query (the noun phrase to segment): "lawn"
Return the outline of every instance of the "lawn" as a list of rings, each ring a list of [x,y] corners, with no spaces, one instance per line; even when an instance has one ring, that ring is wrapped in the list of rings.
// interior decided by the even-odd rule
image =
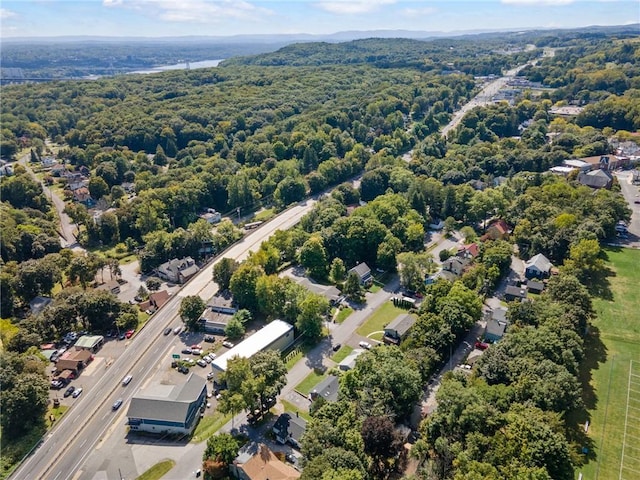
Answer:
[[[362,336],[368,337],[372,333],[382,331],[387,324],[388,324],[400,314],[406,313],[406,310],[394,306],[392,301],[386,302],[373,313],[366,322],[357,329],[356,333]]]
[[[55,423],[57,421],[64,415],[69,408],[68,406],[60,405],[57,407],[50,405],[45,415],[47,428],[51,428]],[[51,422],[51,415],[53,415],[54,421],[55,422]]]
[[[281,400],[281,402],[284,408],[285,412],[296,413],[298,413],[301,417],[307,421],[307,422],[311,420],[311,418],[310,414],[306,411],[302,410],[297,407],[292,403],[285,400]]]
[[[631,360],[634,362],[634,374],[640,371],[640,277],[640,251],[628,249],[607,249],[608,265],[614,273],[609,278],[612,299],[596,298],[593,303],[598,318],[593,322],[595,334],[585,340],[585,350],[597,356],[598,351],[589,349],[592,343],[601,349],[604,362],[599,364],[590,357],[592,368],[590,382],[593,392],[587,390],[585,397],[590,416],[589,436],[595,450],[595,458],[578,471],[585,479],[602,480],[634,477],[638,473],[626,469],[621,472],[622,447],[624,436]],[[633,453],[627,437],[624,466],[640,469],[637,449]],[[634,433],[640,428],[640,420],[630,416],[627,435]],[[631,405],[640,401],[640,394],[630,394]],[[629,455],[631,451],[636,460]]]
[[[175,461],[171,460],[165,460],[154,465],[142,474],[143,475],[138,476],[136,480],[158,480],[171,470],[175,464]]]
[[[265,221],[269,220],[276,215],[275,211],[272,207],[271,209],[268,209],[262,210],[256,213],[252,219],[252,221]]]
[[[338,363],[345,359],[353,350],[353,348],[347,345],[345,345],[340,348],[337,353],[332,356],[331,358],[334,362]]]
[[[340,324],[349,317],[350,314],[354,312],[353,308],[349,307],[343,307],[335,318],[335,323]]]
[[[212,415],[208,415],[200,419],[200,421],[197,426],[192,437],[192,442],[199,443],[207,439],[214,434],[231,419],[232,415],[230,414],[226,415],[216,410]]]
[[[315,386],[322,380],[326,377],[326,373],[319,373],[318,371],[314,370],[301,382],[294,389],[307,396],[311,391],[311,389]]]

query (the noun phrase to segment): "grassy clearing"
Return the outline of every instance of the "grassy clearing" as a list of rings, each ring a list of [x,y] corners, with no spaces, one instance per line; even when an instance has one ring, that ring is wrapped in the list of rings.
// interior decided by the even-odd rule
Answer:
[[[307,422],[311,420],[311,418],[310,414],[306,411],[300,409],[292,403],[285,400],[281,400],[281,402],[286,412],[295,413],[293,414],[298,413],[300,417],[304,418]]]
[[[266,221],[270,219],[275,216],[276,212],[275,213],[275,209],[271,208],[269,209],[262,210],[256,213],[252,220],[253,221]]]
[[[175,465],[175,461],[171,460],[165,460],[161,462],[154,465],[142,474],[143,475],[138,476],[136,480],[158,480],[170,471]]]
[[[634,360],[634,372],[640,363],[640,275],[640,251],[628,249],[607,249],[608,265],[614,273],[609,277],[611,298],[596,298],[593,303],[598,318],[593,322],[595,340],[587,338],[585,349],[588,355],[596,356],[600,353],[600,360],[589,359],[594,364],[588,384],[593,390],[586,389],[585,400],[589,408],[590,422],[589,436],[593,441],[596,457],[578,471],[583,473],[583,478],[598,480],[619,479],[625,424],[630,363]],[[589,343],[599,343],[600,352],[589,349]],[[625,466],[632,460],[626,457]],[[623,475],[630,475],[627,470]]]
[[[391,301],[385,303],[380,307],[379,307],[367,321],[357,329],[356,333],[365,337],[374,332],[377,332],[383,330],[385,326],[400,314],[405,313],[407,311],[393,305]]]
[[[349,317],[354,310],[350,307],[344,307],[346,308],[342,308],[338,314],[335,319],[335,323],[340,324]]]
[[[51,406],[50,405],[47,411],[45,416],[47,428],[51,428],[67,411],[70,408],[67,406],[61,405],[57,407]],[[49,421],[52,414],[54,418],[54,422]]]
[[[310,373],[307,377],[295,387],[295,390],[307,396],[311,391],[313,387],[326,377],[326,373],[320,373],[314,370],[314,371]]]
[[[138,325],[137,330],[139,330],[148,321],[151,316],[144,311],[138,310]]]
[[[215,433],[231,419],[232,415],[225,415],[218,411],[214,411],[213,415],[203,417],[198,424],[192,437],[192,442],[199,443],[206,440]]]
[[[353,348],[347,345],[346,345],[342,347],[341,347],[336,354],[334,354],[331,358],[334,362],[338,363],[345,359],[353,350]]]

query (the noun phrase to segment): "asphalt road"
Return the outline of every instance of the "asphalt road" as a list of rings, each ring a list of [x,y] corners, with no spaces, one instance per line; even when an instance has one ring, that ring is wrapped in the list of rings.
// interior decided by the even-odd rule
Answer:
[[[199,272],[179,293],[171,298],[149,321],[133,339],[123,354],[112,363],[92,388],[84,392],[76,401],[70,410],[15,472],[11,478],[20,479],[66,480],[78,478],[83,474],[79,472],[88,456],[115,421],[121,418],[131,396],[138,390],[157,364],[157,359],[164,355],[169,348],[169,339],[162,334],[165,327],[179,324],[178,311],[182,297],[189,295],[201,295],[205,300],[217,292],[217,286],[212,280],[213,265],[223,256],[241,261],[254,251],[278,229],[285,230],[296,224],[315,204],[315,200],[309,199],[287,210],[262,226],[246,235],[241,241],[225,251],[213,262]],[[125,403],[115,415],[110,408],[117,398],[123,398]],[[127,387],[121,387],[121,381],[129,373],[135,378]]]
[[[24,166],[27,171],[37,183],[41,183],[45,197],[49,198],[57,212],[60,222],[59,232],[62,248],[80,248],[75,237],[75,227],[71,220],[65,212],[64,214],[65,202],[56,194],[43,182],[39,179],[29,165],[30,161],[30,154],[26,154],[19,159],[19,163]]]
[[[533,62],[531,62],[519,66],[506,72],[504,76],[497,79],[487,84],[478,94],[455,113],[451,121],[442,129],[441,134],[445,138],[448,132],[456,127],[467,113],[477,106],[483,106],[492,103],[492,97],[505,87],[508,81],[514,77],[524,68]]]

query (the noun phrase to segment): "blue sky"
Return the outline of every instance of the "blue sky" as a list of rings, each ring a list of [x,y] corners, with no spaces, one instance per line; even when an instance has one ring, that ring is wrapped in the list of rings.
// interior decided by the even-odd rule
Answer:
[[[386,30],[453,31],[458,30],[551,27],[576,27],[592,25],[616,25],[640,22],[640,2],[636,0],[477,0],[473,1],[451,0],[440,1],[422,0],[289,0],[277,1],[243,0],[3,0],[0,4],[0,24],[2,37],[27,37],[72,35],[139,36],[157,37],[166,36],[296,33],[326,34],[349,30]]]

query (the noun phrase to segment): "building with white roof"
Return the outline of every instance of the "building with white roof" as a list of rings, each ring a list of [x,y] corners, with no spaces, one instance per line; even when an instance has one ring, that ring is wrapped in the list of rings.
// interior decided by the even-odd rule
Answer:
[[[237,345],[218,357],[211,363],[213,371],[217,378],[219,374],[226,371],[228,361],[235,357],[249,358],[260,351],[271,350],[277,350],[281,352],[290,346],[294,340],[294,327],[288,323],[281,320],[274,320],[252,335]]]

